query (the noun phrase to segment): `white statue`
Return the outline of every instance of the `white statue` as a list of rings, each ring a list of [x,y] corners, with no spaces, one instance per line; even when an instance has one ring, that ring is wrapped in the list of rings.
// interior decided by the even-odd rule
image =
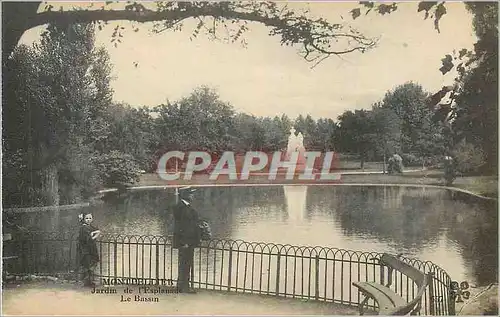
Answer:
[[[300,131],[297,136],[297,147],[296,147],[298,151],[302,151],[304,147],[303,143],[303,139],[304,139],[303,135]]]
[[[295,134],[296,131],[294,127],[293,126],[290,130],[290,134],[288,140],[287,149],[287,153],[294,151],[297,145],[297,138]]]
[[[288,139],[287,152],[289,154],[292,152],[296,151],[300,151],[300,152],[305,150],[304,147],[303,140],[304,138],[302,133],[300,132],[299,131],[298,135],[295,135],[296,130],[293,126],[290,130],[290,134]]]

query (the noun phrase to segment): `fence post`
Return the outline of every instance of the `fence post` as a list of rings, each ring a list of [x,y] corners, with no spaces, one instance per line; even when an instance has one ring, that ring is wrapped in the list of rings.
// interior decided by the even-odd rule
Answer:
[[[231,287],[232,279],[232,245],[229,250],[229,260],[228,271],[228,282],[227,291],[230,291]]]
[[[28,262],[27,258],[28,250],[25,248],[28,243],[28,241],[24,239],[23,239],[19,241],[20,246],[19,250],[20,250],[21,268],[21,273],[30,273],[28,265],[29,265]]]
[[[384,267],[381,263],[380,266],[380,283],[381,285],[385,285],[385,274]]]
[[[117,276],[117,244],[116,237],[113,242],[113,253],[114,263],[114,276],[116,282]]]
[[[71,268],[72,260],[72,254],[73,252],[72,248],[73,242],[72,244],[73,240],[71,236],[69,239],[69,258],[67,270],[70,274],[72,270]]]
[[[103,274],[103,264],[102,266],[103,258],[102,251],[103,245],[102,241],[98,240],[97,243],[98,241],[99,258],[102,260],[99,263],[99,276],[102,280]],[[108,269],[108,276],[109,274],[109,267]],[[109,258],[109,255],[108,256]]]
[[[456,298],[455,289],[453,289],[452,284],[453,283],[451,279],[448,279],[448,286],[447,284],[448,292],[448,314],[451,315],[456,315],[455,305],[456,301]]]
[[[156,284],[159,285],[160,276],[159,267],[159,250],[160,250],[159,246],[159,242],[157,240],[156,243],[156,252],[155,256],[156,260]]]
[[[429,314],[431,315],[435,315],[435,304],[434,285],[434,272],[429,272],[427,274],[429,282]]]
[[[278,251],[277,257],[276,280],[276,296],[279,296],[280,280],[280,260],[281,254],[280,256],[280,251]]]
[[[78,241],[73,237],[75,236],[71,236],[69,241],[70,247],[70,251],[68,267],[68,272],[74,272],[73,277],[74,277],[76,282],[79,282],[80,276],[79,277],[80,271],[80,257],[78,253]],[[73,248],[73,241],[76,241],[75,248],[74,250]],[[75,260],[73,262],[73,252],[75,256]],[[74,252],[71,251],[73,250]]]
[[[315,258],[315,299],[318,300],[319,300],[319,255],[316,255]]]

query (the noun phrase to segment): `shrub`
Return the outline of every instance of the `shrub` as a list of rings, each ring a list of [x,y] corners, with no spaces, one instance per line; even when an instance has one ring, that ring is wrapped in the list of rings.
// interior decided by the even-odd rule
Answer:
[[[457,171],[463,174],[467,174],[474,173],[478,172],[481,166],[485,164],[485,155],[483,151],[479,148],[470,143],[468,143],[464,140],[456,145],[452,153],[455,160],[456,168]]]
[[[400,156],[403,158],[403,164],[406,166],[421,167],[424,165],[427,167],[432,166],[436,166],[440,164],[442,164],[442,160],[443,160],[442,156],[422,157],[409,153],[404,153]]]
[[[423,160],[422,158],[410,153],[402,153],[401,156],[403,160],[403,164],[406,166],[422,166]]]
[[[123,188],[139,181],[140,168],[131,155],[125,154],[118,151],[111,151],[110,153],[94,158],[97,168],[103,181],[103,185],[107,187],[114,187]]]

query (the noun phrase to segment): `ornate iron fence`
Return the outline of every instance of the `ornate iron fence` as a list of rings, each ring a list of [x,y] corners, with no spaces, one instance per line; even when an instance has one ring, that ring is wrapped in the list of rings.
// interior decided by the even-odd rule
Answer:
[[[214,239],[205,243],[196,250],[192,282],[194,287],[206,289],[262,294],[331,302],[353,306],[357,306],[363,299],[357,288],[352,286],[353,281],[373,281],[383,284],[387,279],[388,269],[379,264],[378,260],[382,254],[374,252],[361,252],[322,247],[303,247],[288,245]],[[102,283],[117,284],[174,284],[177,276],[177,250],[172,248],[169,237],[159,236],[139,236],[105,235],[98,241],[101,262],[96,272]],[[51,274],[77,271],[76,236],[50,233],[32,233],[18,236],[12,240],[13,248],[19,251],[20,258],[4,267],[8,272],[18,274]],[[444,270],[432,263],[401,257],[404,261],[423,271],[431,277],[432,282],[423,296],[421,314],[430,315],[455,315],[452,285],[452,280]],[[391,288],[408,301],[412,300],[417,293],[417,287],[409,278],[396,271]],[[375,302],[371,301],[369,306],[376,308]]]

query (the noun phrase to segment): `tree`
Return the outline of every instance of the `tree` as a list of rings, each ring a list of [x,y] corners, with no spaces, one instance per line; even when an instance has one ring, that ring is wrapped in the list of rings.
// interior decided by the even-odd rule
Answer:
[[[339,146],[342,151],[358,154],[360,158],[360,168],[364,169],[364,164],[369,154],[373,149],[374,140],[373,139],[374,135],[373,134],[370,112],[365,110],[355,110],[354,112],[350,111],[346,111],[338,117],[339,122],[338,123]]]
[[[273,135],[271,135],[274,129],[274,124],[268,119],[242,113],[238,113],[235,117],[234,123],[236,130],[235,137],[238,141],[236,147],[238,152],[243,151],[265,151],[272,147],[272,141]]]
[[[286,137],[285,133],[281,130],[279,122],[275,120],[277,118],[272,119],[268,117],[264,117],[266,118],[261,118],[260,123],[264,131],[265,145],[263,150],[265,151],[272,152],[280,150],[282,142]]]
[[[316,147],[322,147],[317,145],[319,144],[317,143],[322,143],[318,139],[318,130],[316,122],[311,116],[312,115],[307,114],[304,120],[304,145],[306,149],[311,150],[318,148]]]
[[[94,158],[93,160],[97,170],[103,180],[103,184],[107,187],[112,187],[122,189],[134,183],[139,181],[139,168],[132,155],[113,150],[105,154]]]
[[[473,27],[478,39],[472,52],[463,48],[446,55],[442,60],[441,73],[445,74],[454,69],[460,73],[453,86],[444,87],[428,99],[428,104],[436,110],[439,119],[454,130],[445,131],[449,136],[446,140],[448,147],[447,152],[451,151],[454,146],[459,146],[463,140],[481,148],[485,155],[485,163],[483,167],[483,172],[497,174],[498,168],[498,106],[498,2],[466,2],[465,7],[473,16]],[[368,2],[359,2],[363,5],[350,11],[354,20],[373,11],[382,15],[394,13],[398,8],[397,2],[392,4]],[[419,2],[417,12],[424,12],[424,19],[433,18],[435,28],[439,33],[439,21],[447,13],[445,2]],[[450,97],[448,102],[441,101],[445,96]]]
[[[463,70],[457,80],[454,93],[456,105],[451,111],[454,119],[452,127],[455,133],[455,143],[459,145],[462,139],[481,149],[485,155],[485,163],[482,167],[482,171],[496,174],[498,170],[498,42],[498,5],[495,1],[490,3],[468,3],[467,8],[474,13],[473,27],[479,40],[475,45],[472,58],[467,62],[474,67]]]
[[[463,174],[478,173],[479,169],[484,163],[484,154],[480,147],[475,146],[471,143],[467,142],[464,139],[456,145],[453,150],[452,153],[454,160],[456,172]]]
[[[317,120],[317,135],[315,138],[315,147],[319,150],[321,150],[325,152],[330,151],[336,151],[338,147],[336,143],[337,143],[336,135],[336,131],[338,128],[336,123],[331,119],[321,118]]]
[[[157,107],[155,111],[158,116],[156,120],[156,125],[159,132],[160,146],[165,150],[189,150],[219,152],[230,149],[231,145],[234,141],[232,136],[235,129],[234,124],[234,110],[231,105],[222,101],[216,91],[207,87],[201,87],[196,89],[193,93],[177,102]]]
[[[383,107],[390,109],[399,117],[401,124],[401,149],[403,153],[411,153],[421,157],[429,157],[435,155],[443,155],[444,150],[443,147],[444,142],[442,135],[441,126],[433,121],[434,113],[428,106],[429,93],[425,92],[421,86],[415,83],[410,82],[397,86],[394,90],[387,92],[383,100]]]
[[[133,108],[129,105],[123,104],[112,104],[106,109],[105,118],[109,132],[108,136],[99,145],[100,153],[108,153],[114,150],[122,153],[126,153],[132,156],[143,170],[150,170],[154,165],[152,158],[158,142],[159,141],[154,126],[154,120],[151,115],[149,109],[145,107],[139,108]]]
[[[442,60],[441,72],[445,74],[454,69],[458,71],[458,76],[455,80],[455,85],[444,87],[429,99],[429,106],[433,107],[436,112],[436,116],[443,124],[446,135],[447,149],[448,154],[460,152],[464,146],[463,141],[470,143],[472,147],[480,149],[485,156],[482,172],[496,174],[498,169],[498,133],[493,131],[498,131],[498,2],[468,2],[464,4],[473,17],[473,27],[478,39],[472,52],[464,48],[446,55]],[[478,163],[483,160],[474,160]]]
[[[110,87],[111,68],[108,55],[104,49],[95,47],[95,33],[93,25],[69,24],[65,28],[55,25],[50,25],[47,32],[43,34],[40,49],[43,53],[40,60],[44,68],[39,79],[41,86],[49,88],[49,93],[41,98],[49,97],[50,102],[41,100],[45,116],[48,120],[49,125],[38,133],[47,133],[47,142],[41,145],[45,152],[43,169],[47,169],[46,175],[52,177],[59,173],[59,178],[52,181],[59,183],[61,197],[65,203],[73,203],[87,197],[98,185],[97,174],[92,165],[88,163],[95,152],[95,144],[102,136],[101,117],[111,101],[112,91]]]
[[[48,32],[43,34],[40,44],[33,47],[20,46],[9,61],[6,61],[4,69],[9,79],[3,83],[6,93],[3,97],[4,117],[10,123],[3,127],[5,157],[8,157],[7,161],[20,163],[27,166],[27,173],[21,183],[30,184],[21,190],[22,195],[30,196],[31,204],[56,205],[60,202],[71,203],[88,196],[98,184],[98,178],[89,162],[95,150],[94,146],[98,139],[104,136],[98,119],[111,100],[111,90],[109,86],[110,68],[106,53],[94,47],[93,28],[89,25],[73,25],[64,29],[51,24]],[[20,201],[16,199],[8,203],[28,203],[24,198]],[[15,183],[20,180],[9,180]],[[32,191],[30,195],[27,188]]]
[[[287,115],[283,114],[282,113],[281,117],[275,116],[273,120],[275,124],[278,131],[276,132],[278,133],[280,137],[279,141],[277,145],[277,149],[280,150],[286,149],[288,141],[289,132],[292,126],[292,123],[290,119]]]
[[[321,18],[317,19],[310,17],[307,12],[298,13],[284,5],[271,2],[160,2],[154,3],[152,8],[136,2],[127,4],[117,10],[111,9],[108,2],[99,10],[91,9],[67,10],[55,8],[51,5],[47,5],[38,13],[41,2],[26,3],[4,2],[2,6],[3,16],[3,54],[4,60],[9,57],[24,31],[40,25],[58,23],[68,24],[77,23],[91,23],[125,20],[142,23],[156,21],[153,31],[158,32],[170,29],[177,30],[182,29],[182,22],[192,17],[200,22],[192,34],[196,36],[200,31],[204,31],[214,38],[218,37],[217,31],[221,29],[230,29],[229,38],[234,41],[241,40],[241,35],[247,30],[246,21],[261,23],[271,28],[270,35],[281,36],[281,45],[300,45],[302,49],[302,55],[308,61],[317,63],[328,56],[348,54],[356,51],[363,52],[375,46],[376,41],[364,36],[352,28],[341,23],[330,23]],[[116,43],[120,42],[121,28],[117,27],[114,37]],[[232,24],[237,26],[231,29]]]
[[[192,36],[204,31],[212,38],[219,38],[219,29],[236,25],[228,37],[234,42],[242,40],[241,36],[247,29],[246,22],[262,23],[272,29],[270,34],[280,36],[282,45],[298,45],[302,47],[302,54],[305,59],[316,64],[326,57],[364,51],[374,47],[377,41],[365,37],[344,24],[333,24],[321,19],[310,18],[307,12],[301,13],[275,3],[229,3],[199,2],[185,3],[169,2],[155,3],[155,8],[146,8],[143,4],[133,3],[124,4],[121,10],[110,9],[107,2],[100,10],[58,10],[49,4],[39,12],[40,3],[23,3],[7,2],[1,4],[4,13],[3,26],[3,56],[4,66],[24,31],[38,25],[48,24],[57,24],[64,29],[67,25],[79,22],[92,22],[101,27],[100,22],[123,20],[142,22],[157,21],[152,31],[159,32],[170,29],[179,31],[183,21],[193,18],[199,22]],[[497,103],[483,102],[477,100],[496,100],[498,89],[496,82],[497,66],[495,62],[497,58],[497,3],[466,3],[467,8],[474,14],[474,27],[480,39],[476,45],[475,52],[459,51],[457,57],[445,56],[441,70],[444,74],[455,66],[463,74],[453,92],[454,96],[464,95],[460,101],[457,97],[457,107],[449,109],[454,119],[455,138],[463,137],[482,146],[487,154],[487,167],[496,170],[497,144],[496,128],[498,124],[496,119]],[[423,12],[425,20],[430,16],[438,33],[440,19],[447,13],[444,2],[419,2],[416,12]],[[398,4],[361,2],[362,6],[351,11],[354,19],[371,12],[383,15],[398,11]],[[121,40],[123,27],[117,26],[112,39],[117,45]],[[429,148],[425,145],[432,144],[432,140],[418,146],[421,150]],[[479,133],[471,131],[470,126],[480,127]],[[475,71],[466,67],[478,67]]]
[[[392,154],[400,152],[401,142],[401,122],[395,112],[388,108],[384,108],[379,104],[375,104],[370,114],[371,116],[371,124],[375,151],[382,154],[384,163],[383,168],[384,174],[386,170],[386,158]]]

